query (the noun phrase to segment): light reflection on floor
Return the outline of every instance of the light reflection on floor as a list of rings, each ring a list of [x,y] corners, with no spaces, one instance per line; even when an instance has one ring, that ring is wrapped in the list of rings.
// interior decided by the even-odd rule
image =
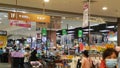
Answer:
[[[6,63],[0,63],[0,68],[10,68],[10,64]]]

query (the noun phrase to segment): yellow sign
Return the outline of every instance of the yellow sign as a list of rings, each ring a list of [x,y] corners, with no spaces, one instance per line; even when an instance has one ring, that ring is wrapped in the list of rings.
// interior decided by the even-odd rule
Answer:
[[[116,46],[112,43],[110,44],[106,44],[106,48],[114,48]]]
[[[7,44],[7,36],[0,36],[0,48],[5,47]]]
[[[50,23],[50,16],[45,15],[31,14],[25,13],[13,12],[9,12],[8,15],[8,19],[14,20],[18,20],[29,21],[39,22]]]
[[[68,59],[72,59],[73,57],[73,55],[68,55],[66,56]]]
[[[7,44],[7,31],[4,31],[0,30],[0,48],[5,47]]]

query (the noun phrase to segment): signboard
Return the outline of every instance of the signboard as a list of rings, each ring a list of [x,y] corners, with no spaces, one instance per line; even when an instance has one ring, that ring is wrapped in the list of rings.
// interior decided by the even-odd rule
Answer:
[[[4,31],[0,30],[0,36],[7,36],[7,31]]]
[[[42,35],[45,36],[47,35],[47,31],[46,28],[42,28]]]
[[[0,48],[5,47],[7,44],[7,31],[1,31],[0,29]]]
[[[16,20],[10,20],[10,26],[18,26],[22,27],[31,28],[31,22],[28,22]]]
[[[55,29],[60,29],[61,27],[61,17],[59,16],[53,16],[55,17],[51,17],[51,20],[50,18],[51,21],[49,25],[48,23],[48,28]]]
[[[46,23],[40,22],[38,23],[37,21],[36,25],[36,29],[39,30],[41,29],[39,28],[47,28],[48,24]]]
[[[80,30],[78,32],[78,37],[82,37],[83,36],[83,32],[84,31]]]
[[[37,33],[36,37],[37,39],[41,39],[41,34],[39,33]]]
[[[50,23],[50,16],[45,15],[31,14],[25,13],[13,12],[9,12],[8,15],[8,19],[13,20],[20,20],[27,21],[40,22]]]
[[[62,30],[62,35],[67,35],[67,30],[65,29]]]
[[[83,7],[84,12],[83,13],[83,27],[87,27],[88,25],[88,3],[85,3]]]

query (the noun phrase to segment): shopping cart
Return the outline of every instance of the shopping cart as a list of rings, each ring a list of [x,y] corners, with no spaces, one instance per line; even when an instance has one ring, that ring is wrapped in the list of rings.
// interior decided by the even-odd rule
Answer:
[[[38,61],[31,61],[30,63],[32,67],[33,68],[41,68],[42,64]]]

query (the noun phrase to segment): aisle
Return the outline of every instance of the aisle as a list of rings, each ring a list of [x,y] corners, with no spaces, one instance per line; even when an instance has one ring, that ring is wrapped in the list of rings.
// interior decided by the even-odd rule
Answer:
[[[0,68],[10,68],[10,64],[6,63],[0,63]]]

